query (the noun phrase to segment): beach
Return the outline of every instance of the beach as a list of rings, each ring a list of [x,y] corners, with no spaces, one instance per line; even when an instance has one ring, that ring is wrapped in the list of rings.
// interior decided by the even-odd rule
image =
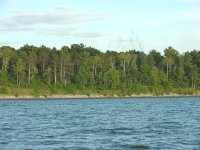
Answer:
[[[200,94],[187,95],[183,95],[171,93],[171,94],[158,95],[150,94],[141,94],[135,95],[137,94],[121,96],[115,95],[112,96],[108,95],[100,95],[96,94],[92,95],[56,95],[42,96],[38,96],[22,95],[18,96],[10,95],[0,95],[0,100],[34,100],[32,99],[38,100],[43,99],[41,100],[48,99],[82,99],[105,98],[165,98],[172,97],[170,98],[177,97],[199,97],[200,95]]]

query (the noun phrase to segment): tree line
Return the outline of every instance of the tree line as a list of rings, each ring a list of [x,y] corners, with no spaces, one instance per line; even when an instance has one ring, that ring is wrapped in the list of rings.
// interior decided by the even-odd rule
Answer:
[[[55,48],[50,48],[43,45],[39,47],[31,45],[25,45],[18,49],[8,46],[4,46],[0,47],[0,93],[9,93],[9,88],[23,88],[32,89],[37,94],[43,94],[42,90],[48,89],[51,94],[65,93],[70,94],[84,93],[89,94],[93,93],[108,94],[128,95],[142,93],[152,93],[159,95],[172,92],[182,94],[190,94],[193,92],[198,90],[200,86],[200,51],[196,50],[190,51],[180,54],[178,51],[171,47],[164,49],[164,55],[155,50],[151,50],[147,55],[143,51],[131,50],[124,52],[109,51],[102,52],[92,47],[88,47],[81,43],[82,44],[73,44],[69,47],[64,45],[59,51]]]

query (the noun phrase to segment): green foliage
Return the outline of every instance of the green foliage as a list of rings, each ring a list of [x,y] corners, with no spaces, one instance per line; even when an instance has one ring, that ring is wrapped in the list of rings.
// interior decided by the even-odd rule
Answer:
[[[67,94],[76,94],[77,88],[72,84],[67,84],[64,89],[66,95]]]
[[[42,95],[44,96],[45,95],[45,91],[47,87],[41,80],[39,77],[34,77],[31,82],[31,86],[28,86],[33,89],[32,95],[36,97]]]
[[[112,96],[116,95],[123,96],[135,94],[149,94],[160,95],[173,93],[177,93],[183,95],[191,95],[200,89],[200,51],[195,50],[181,54],[176,50],[171,47],[166,48],[163,55],[155,50],[150,51],[148,55],[141,51],[132,50],[125,52],[108,51],[104,53],[92,47],[87,47],[83,43],[79,44],[73,44],[71,47],[63,46],[60,51],[55,48],[49,48],[43,45],[39,47],[31,45],[25,45],[17,50],[11,47],[7,46],[0,47],[0,92],[3,94],[10,94],[12,91],[7,89],[18,87],[30,90],[32,95],[36,96],[53,94],[81,94],[90,95],[94,93],[101,94],[107,96]],[[23,92],[19,91],[20,95]]]
[[[7,72],[0,71],[0,85],[9,85],[9,76]]]
[[[34,86],[33,91],[32,95],[36,97],[37,97],[41,95],[42,95],[41,89],[39,89],[35,87]]]
[[[6,86],[0,88],[0,94],[8,94],[8,87],[4,87]]]
[[[50,92],[53,96],[54,95],[58,94],[58,90],[56,86],[50,86]]]
[[[90,73],[86,70],[88,69],[84,66],[81,66],[78,73],[76,83],[77,81],[78,88],[84,90],[88,85],[89,81],[89,77],[90,77],[88,73]]]
[[[109,69],[108,71],[104,73],[104,79],[103,77],[104,84],[107,89],[117,89],[118,85],[119,86],[120,81],[119,77],[120,79],[120,74],[118,70],[114,69]]]
[[[158,86],[154,86],[153,89],[153,93],[158,96],[161,96],[165,94],[165,91],[163,87],[159,85]]]
[[[45,79],[44,79],[46,83],[46,84],[50,84],[52,79],[52,71],[51,67],[47,67],[44,72]]]

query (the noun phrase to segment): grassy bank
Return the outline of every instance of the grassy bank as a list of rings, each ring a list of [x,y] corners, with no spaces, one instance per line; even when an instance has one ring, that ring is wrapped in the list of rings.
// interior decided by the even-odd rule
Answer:
[[[200,96],[200,91],[188,88],[180,89],[171,89],[173,88],[167,90],[158,88],[142,87],[139,89],[130,91],[130,90],[125,91],[121,90],[109,90],[89,89],[85,89],[79,90],[74,87],[51,86],[37,87],[32,87],[34,88],[28,87],[24,88],[20,87],[2,87],[1,85],[0,90],[0,99],[27,99],[42,98],[40,99],[49,98],[97,98],[118,97],[170,97],[191,96]]]

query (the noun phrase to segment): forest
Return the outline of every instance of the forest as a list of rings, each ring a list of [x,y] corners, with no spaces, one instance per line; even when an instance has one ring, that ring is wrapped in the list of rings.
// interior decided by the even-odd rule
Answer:
[[[125,52],[109,51],[103,52],[92,47],[88,47],[81,43],[82,44],[72,44],[70,47],[64,46],[59,50],[55,48],[50,48],[43,45],[39,47],[31,45],[25,45],[18,49],[8,46],[4,46],[0,47],[0,95],[31,95],[38,96],[42,95],[46,96],[49,95],[82,94],[89,95],[94,94],[111,95],[117,95],[122,96],[136,94],[149,94],[160,95],[172,93],[175,93],[183,95],[192,95],[195,93],[199,93],[200,85],[200,51],[196,50],[188,51],[182,54],[173,48],[169,47],[165,49],[163,55],[159,52],[155,50],[152,50],[147,54],[141,51],[131,50]]]

